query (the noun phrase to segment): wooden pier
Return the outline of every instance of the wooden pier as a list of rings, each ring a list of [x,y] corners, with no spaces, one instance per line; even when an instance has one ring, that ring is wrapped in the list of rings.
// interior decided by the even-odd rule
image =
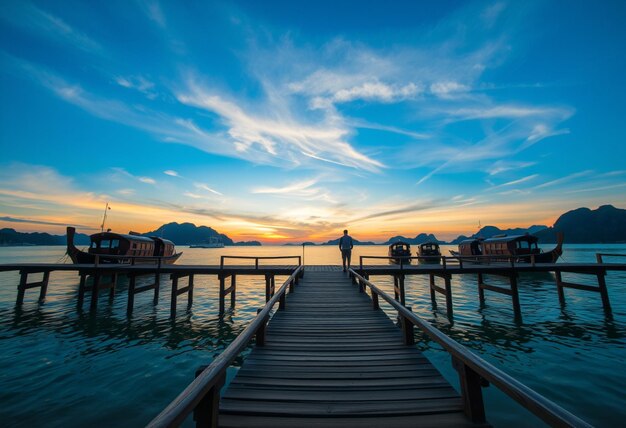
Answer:
[[[462,398],[415,347],[404,343],[403,334],[383,312],[372,310],[370,298],[351,285],[349,277],[341,271],[307,271],[295,294],[289,297],[286,307],[273,317],[265,333],[264,346],[254,349],[222,396],[219,407],[219,426],[235,427],[384,426],[404,427],[415,426],[468,426],[473,425],[464,414]]]
[[[300,266],[275,293],[249,325],[209,366],[201,367],[196,373],[196,379],[147,426],[156,428],[180,426],[192,413],[197,427],[303,427],[344,426],[348,427],[409,426],[441,427],[446,426],[488,426],[481,389],[492,384],[551,426],[590,427],[587,423],[545,398],[471,352],[414,314],[398,300],[400,296],[389,296],[354,269],[347,274],[334,267],[307,266],[305,276],[296,287],[296,279],[301,276],[304,266]],[[460,391],[456,392],[422,354],[414,347],[415,327],[450,353],[453,366],[459,375]],[[255,340],[255,346],[236,376],[224,390],[226,371],[251,340]],[[381,299],[398,312],[398,326],[380,309]],[[271,316],[277,304],[279,309]]]

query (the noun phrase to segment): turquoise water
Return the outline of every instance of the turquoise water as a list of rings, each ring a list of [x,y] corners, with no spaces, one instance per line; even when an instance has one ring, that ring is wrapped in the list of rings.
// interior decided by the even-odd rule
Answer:
[[[37,304],[38,290],[27,290],[25,302],[20,309],[15,307],[17,273],[0,273],[0,420],[4,426],[141,426],[148,422],[190,382],[197,367],[208,363],[244,328],[264,302],[264,279],[238,278],[237,306],[220,319],[217,315],[218,282],[214,277],[197,277],[193,307],[188,311],[182,296],[175,321],[169,319],[169,282],[164,279],[159,304],[153,307],[151,292],[137,295],[133,316],[126,316],[127,284],[123,279],[112,302],[103,292],[96,313],[89,313],[87,301],[83,310],[76,308],[78,277],[75,273],[54,272],[51,277],[47,298],[44,304]],[[479,308],[475,277],[460,277],[453,280],[454,319],[451,323],[445,315],[445,301],[439,296],[439,310],[433,311],[426,280],[414,276],[407,279],[407,303],[414,311],[504,371],[596,426],[618,426],[626,417],[626,369],[626,274],[610,273],[607,279],[613,312],[610,318],[604,314],[598,293],[566,289],[567,307],[560,308],[553,277],[549,274],[523,276],[519,282],[523,321],[514,321],[510,298],[486,291],[487,306]],[[536,427],[538,421],[492,386],[485,391],[488,418],[495,426]],[[180,264],[217,264],[220,255],[302,255],[302,247],[249,247],[217,249],[184,249]],[[27,262],[57,262],[63,258],[63,247],[0,248],[0,263]],[[595,262],[595,252],[626,253],[626,245],[566,245],[563,262]],[[434,344],[421,340],[418,345],[453,384],[457,376],[450,365],[449,356]],[[306,247],[305,264],[339,264],[339,256],[336,247]],[[361,255],[385,255],[386,246],[356,247],[353,262]],[[565,280],[596,285],[594,276],[570,275]],[[391,280],[374,276],[374,282],[391,291]]]

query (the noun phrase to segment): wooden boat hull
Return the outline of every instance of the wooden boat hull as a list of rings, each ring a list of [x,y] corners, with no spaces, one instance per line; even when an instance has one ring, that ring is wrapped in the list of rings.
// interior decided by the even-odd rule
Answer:
[[[67,227],[67,253],[74,264],[96,264],[96,257],[99,264],[159,264],[173,264],[182,256],[182,252],[177,253],[166,256],[141,256],[121,255],[99,254],[91,253],[80,250],[74,245],[74,239],[75,229],[72,227]]]
[[[117,256],[113,257],[104,255],[98,255],[98,259],[98,263],[103,264],[153,264],[153,265],[158,263],[158,259],[160,258],[162,264],[173,264],[179,259],[182,254],[182,252],[170,256],[156,257],[147,257]],[[68,254],[74,264],[94,264],[96,260],[97,255],[85,252],[74,248],[73,252],[68,249],[67,255]]]

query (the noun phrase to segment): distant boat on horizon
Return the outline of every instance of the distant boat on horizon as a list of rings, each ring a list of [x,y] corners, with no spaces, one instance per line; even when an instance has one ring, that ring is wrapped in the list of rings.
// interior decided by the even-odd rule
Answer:
[[[221,239],[222,238],[216,237],[211,237],[208,243],[190,245],[189,248],[224,248],[224,244]]]
[[[176,253],[175,244],[171,241],[155,236],[147,237],[136,234],[119,234],[108,231],[94,234],[90,236],[91,243],[87,251],[80,250],[74,245],[75,227],[67,227],[67,253],[75,264],[91,264],[95,262],[97,256],[100,263],[118,264],[141,263],[155,263],[155,258],[159,258],[163,264],[174,264],[183,253]]]

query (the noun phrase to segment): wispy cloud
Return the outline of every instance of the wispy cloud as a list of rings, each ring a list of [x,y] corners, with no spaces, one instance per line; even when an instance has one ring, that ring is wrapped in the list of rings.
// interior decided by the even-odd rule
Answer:
[[[65,222],[57,222],[37,220],[30,219],[24,218],[20,218],[5,216],[0,216],[0,221],[3,221],[13,223],[22,223],[42,225],[59,226],[73,226],[77,228],[86,229],[91,229],[96,230],[97,228],[92,227],[84,225],[76,224],[69,224]]]
[[[489,190],[499,189],[499,188],[512,186],[524,183],[532,180],[538,177],[540,175],[538,174],[532,174],[519,179],[510,181],[496,186],[491,187]]]
[[[119,85],[125,88],[133,89],[145,95],[149,99],[153,100],[157,97],[157,93],[154,91],[155,85],[153,82],[142,76],[129,76],[127,77],[119,76],[115,78],[115,82]]]
[[[2,8],[6,13],[0,13],[0,17],[7,21],[12,25],[16,25],[29,30],[40,33],[48,38],[69,44],[85,52],[92,53],[100,53],[104,50],[100,44],[83,32],[74,27],[59,17],[36,6],[28,1],[23,2],[17,2]]]
[[[222,193],[219,192],[215,190],[207,185],[203,183],[194,183],[194,186],[199,189],[207,191],[216,195],[218,195],[222,196]]]
[[[171,170],[165,170],[167,171],[163,171],[163,173],[169,176],[176,177],[180,177],[179,173],[177,171]]]
[[[569,182],[576,179],[581,177],[588,176],[594,172],[591,170],[586,170],[580,172],[574,173],[564,177],[543,183],[534,187],[537,189],[545,188],[547,187],[554,186]]]

